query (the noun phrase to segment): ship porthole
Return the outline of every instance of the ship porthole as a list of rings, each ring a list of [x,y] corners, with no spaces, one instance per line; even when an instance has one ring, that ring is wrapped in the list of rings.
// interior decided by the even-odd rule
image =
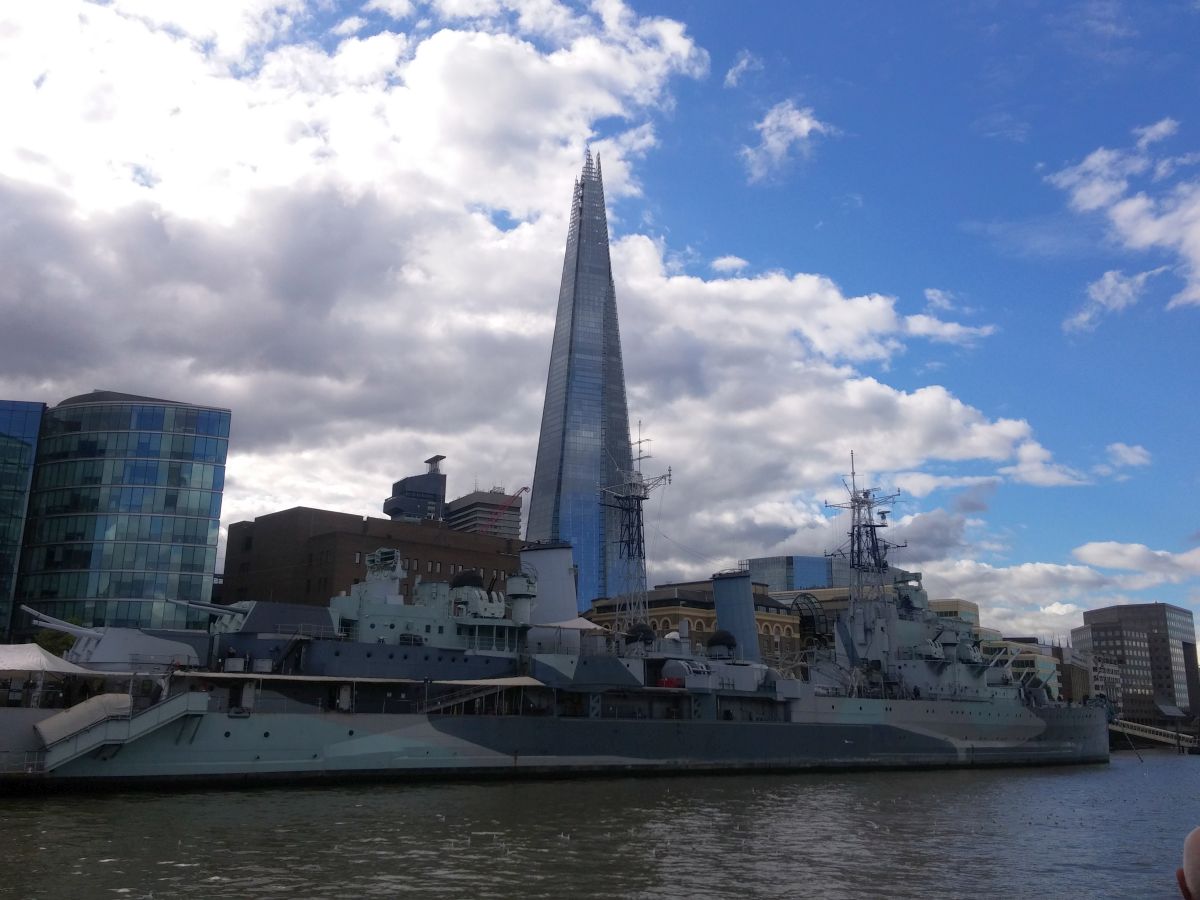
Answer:
[[[270,733],[271,732],[267,731],[263,733],[263,737],[265,738],[269,738],[270,737]]]
[[[352,729],[351,728],[348,732],[348,736],[353,736],[355,733],[356,732]]]
[[[228,738],[231,736],[231,732],[229,731],[225,731],[224,734],[225,737]]]

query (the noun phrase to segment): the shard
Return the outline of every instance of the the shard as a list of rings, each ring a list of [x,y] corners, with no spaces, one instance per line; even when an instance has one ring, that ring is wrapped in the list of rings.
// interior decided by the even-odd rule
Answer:
[[[600,163],[588,153],[574,191],[529,511],[527,539],[531,541],[564,541],[572,544],[577,572],[577,597],[580,610],[586,610],[597,597],[617,596],[622,590],[618,511],[606,504],[601,491],[624,482],[632,466],[627,404]]]

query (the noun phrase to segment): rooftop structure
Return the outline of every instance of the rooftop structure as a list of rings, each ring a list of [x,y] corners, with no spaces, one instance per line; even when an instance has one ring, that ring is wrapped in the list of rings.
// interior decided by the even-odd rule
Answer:
[[[519,539],[523,493],[529,488],[522,488],[515,494],[507,494],[502,487],[494,487],[489,491],[477,490],[448,502],[445,507],[445,522],[453,530],[472,533],[487,534],[514,539]]]
[[[383,511],[392,521],[407,520],[441,520],[444,512],[446,488],[446,478],[439,465],[445,459],[445,455],[434,455],[425,461],[428,470],[424,473],[408,476],[393,484],[391,496],[383,502]]]

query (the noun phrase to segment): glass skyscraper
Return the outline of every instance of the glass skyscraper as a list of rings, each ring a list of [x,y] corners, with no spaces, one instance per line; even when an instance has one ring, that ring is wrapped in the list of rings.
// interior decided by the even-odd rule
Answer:
[[[42,414],[27,514],[15,600],[52,616],[88,624],[140,627],[187,627],[207,619],[170,603],[168,599],[211,601],[230,420],[230,411],[98,390],[62,402]],[[24,618],[19,612],[12,619],[14,631]]]
[[[577,571],[578,608],[585,611],[595,599],[620,590],[619,512],[605,505],[600,491],[621,484],[632,467],[627,404],[600,163],[587,154],[581,175],[575,185],[530,505],[526,539],[533,541],[566,541],[572,545]]]
[[[38,438],[45,405],[37,402],[0,401],[0,641],[7,638],[12,609],[29,494],[34,468]]]

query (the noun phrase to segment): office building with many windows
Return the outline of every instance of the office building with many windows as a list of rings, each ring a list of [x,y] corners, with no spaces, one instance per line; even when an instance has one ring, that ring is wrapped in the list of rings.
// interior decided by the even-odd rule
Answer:
[[[38,439],[45,405],[37,402],[0,401],[0,640],[6,639],[12,611],[29,495],[34,469]]]
[[[1200,712],[1200,679],[1193,613],[1189,610],[1163,602],[1112,606],[1084,612],[1084,627],[1071,630],[1073,643],[1081,649],[1116,659],[1122,667],[1125,716],[1149,724],[1167,724]],[[1127,672],[1133,664],[1136,677]]]
[[[445,520],[448,527],[454,530],[482,534],[489,534],[514,540],[519,538],[521,515],[521,493],[509,495],[501,487],[494,487],[489,491],[477,490],[448,502],[445,509]]]
[[[632,467],[627,403],[600,162],[588,154],[574,191],[530,504],[526,538],[531,541],[569,542],[572,546],[577,573],[577,598],[580,610],[587,610],[598,597],[615,596],[628,588],[621,583],[619,511],[602,501],[601,491],[624,483]]]
[[[229,410],[105,391],[70,398],[44,412],[41,418],[14,599],[48,615],[85,624],[145,627],[184,627],[204,619],[166,601],[173,599],[209,601],[212,595],[230,421]],[[13,613],[11,631],[18,636],[26,629],[27,616]]]

